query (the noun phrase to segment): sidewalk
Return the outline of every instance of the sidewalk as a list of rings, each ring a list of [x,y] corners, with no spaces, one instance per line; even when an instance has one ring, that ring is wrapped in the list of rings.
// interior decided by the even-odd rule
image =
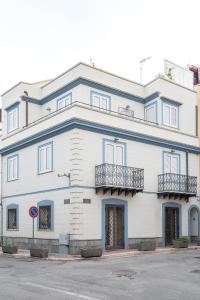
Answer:
[[[102,257],[96,258],[92,258],[95,259],[105,259],[115,257],[122,257],[120,256],[126,257],[140,255],[149,254],[153,254],[171,253],[180,251],[199,250],[200,250],[200,246],[191,245],[187,248],[181,248],[179,249],[171,247],[163,248],[158,248],[157,247],[155,251],[141,251],[134,249],[123,249],[111,251],[104,251]],[[79,255],[64,255],[57,253],[59,254],[52,254],[50,253],[48,258],[45,258],[45,260],[54,261],[68,261],[85,260]],[[17,254],[11,255],[7,254],[3,254],[1,247],[0,250],[0,256],[7,255],[18,258],[30,258],[30,251],[28,250],[19,249]]]

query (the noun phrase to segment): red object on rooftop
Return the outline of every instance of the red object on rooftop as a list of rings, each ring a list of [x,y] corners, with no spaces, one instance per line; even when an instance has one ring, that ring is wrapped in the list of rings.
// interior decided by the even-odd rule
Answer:
[[[193,84],[195,85],[200,84],[200,67],[194,65],[190,65],[192,66],[189,66],[189,70],[193,72],[194,76],[193,77]]]

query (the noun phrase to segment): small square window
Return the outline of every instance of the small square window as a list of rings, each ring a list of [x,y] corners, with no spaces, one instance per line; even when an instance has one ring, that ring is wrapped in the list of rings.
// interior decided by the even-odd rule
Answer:
[[[50,230],[51,228],[51,206],[49,205],[45,206],[40,206],[39,209],[39,229],[42,230]]]
[[[17,209],[15,208],[11,209],[8,209],[8,229],[11,229],[16,230],[17,228]]]

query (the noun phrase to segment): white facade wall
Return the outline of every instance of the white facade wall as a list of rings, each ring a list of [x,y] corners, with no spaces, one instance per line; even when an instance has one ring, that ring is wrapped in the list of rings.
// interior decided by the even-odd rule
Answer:
[[[199,143],[196,134],[195,114],[196,98],[194,91],[182,87],[167,80],[159,78],[144,86],[83,64],[79,64],[47,84],[38,83],[34,85],[21,83],[3,96],[3,135],[1,145],[3,150],[25,140],[41,134],[41,140],[22,147],[18,150],[13,149],[11,153],[2,156],[2,168],[3,172],[2,183],[4,236],[11,237],[32,237],[32,220],[28,214],[29,207],[43,200],[50,200],[54,202],[54,229],[50,231],[42,231],[36,230],[35,237],[46,239],[58,239],[60,233],[71,233],[71,240],[102,240],[102,199],[118,199],[128,201],[128,239],[155,238],[163,238],[163,213],[162,206],[165,202],[178,203],[182,208],[182,235],[188,235],[188,210],[193,204],[200,208],[199,203],[195,197],[189,199],[187,203],[183,200],[159,199],[157,195],[158,187],[158,175],[163,173],[163,153],[172,151],[180,156],[180,174],[186,174],[186,151],[174,150],[173,144],[184,144],[189,147],[198,147]],[[114,140],[115,135],[111,131],[122,131],[127,134],[124,138],[119,137],[119,142],[125,143],[127,148],[127,166],[144,169],[144,193],[137,193],[134,197],[114,194],[95,193],[95,166],[103,163],[103,139]],[[125,107],[129,105],[134,112],[136,118],[144,119],[145,104],[81,84],[64,93],[72,93],[72,105],[56,113],[58,96],[43,105],[29,103],[29,123],[33,122],[44,116],[44,118],[25,128],[25,102],[20,99],[26,89],[30,97],[40,100],[58,90],[79,77],[93,81],[139,97],[143,99],[157,92],[161,93],[145,105],[157,102],[157,124],[148,124],[143,121],[128,119],[117,113],[119,107]],[[75,119],[86,122],[90,124],[108,128],[111,134],[104,134],[76,128],[51,137],[45,136],[46,132],[54,127]],[[179,103],[180,128],[176,129],[164,126],[162,122],[162,97]],[[53,171],[45,174],[38,175],[38,147],[48,142],[53,142]],[[17,101],[19,101],[19,129],[7,135],[7,116],[6,109]],[[90,107],[92,90],[111,97],[111,113]],[[19,230],[7,230],[7,214],[6,207],[10,204],[19,204]],[[19,180],[7,182],[7,160],[9,156],[15,154],[19,154]],[[189,175],[199,177],[199,171],[198,154],[188,153]],[[129,137],[146,135],[150,139],[155,138],[173,143],[170,147],[150,143],[141,138],[140,142]],[[70,173],[70,186],[68,178],[57,176]],[[84,204],[82,199],[91,199],[91,204]],[[70,204],[64,204],[64,199],[70,199]]]

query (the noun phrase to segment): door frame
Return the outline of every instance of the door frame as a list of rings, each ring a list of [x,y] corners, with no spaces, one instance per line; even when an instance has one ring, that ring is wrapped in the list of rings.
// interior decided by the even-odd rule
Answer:
[[[122,206],[124,210],[124,248],[127,249],[128,249],[128,202],[124,200],[118,199],[106,199],[102,200],[102,245],[105,250],[106,235],[106,231],[105,229],[106,223],[106,205]]]
[[[182,237],[182,209],[181,204],[172,202],[167,202],[162,204],[162,235],[163,245],[166,246],[165,239],[165,208],[178,208],[178,217],[179,233],[179,237]]]
[[[191,237],[191,210],[194,208],[196,208],[198,213],[198,238],[200,235],[200,211],[198,206],[196,205],[191,205],[188,210],[188,237]]]

